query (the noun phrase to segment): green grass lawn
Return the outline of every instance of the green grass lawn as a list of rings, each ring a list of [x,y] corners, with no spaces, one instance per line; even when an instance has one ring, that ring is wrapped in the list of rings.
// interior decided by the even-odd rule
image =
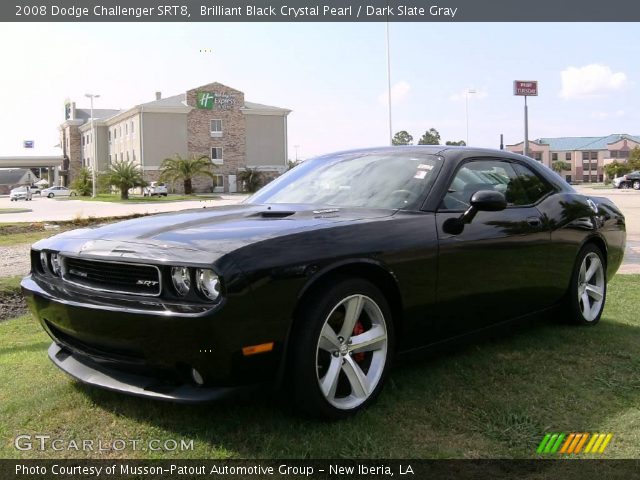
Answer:
[[[354,418],[333,424],[304,419],[261,394],[243,402],[187,406],[134,398],[81,385],[56,369],[45,355],[50,340],[31,316],[25,316],[0,324],[0,457],[27,457],[250,458],[334,458],[338,457],[387,458],[536,458],[535,450],[545,432],[613,432],[614,436],[603,458],[640,458],[640,319],[636,313],[640,298],[640,276],[617,276],[610,285],[608,302],[600,325],[590,329],[541,321],[498,336],[396,368],[377,403]],[[22,452],[13,449],[13,440],[17,434],[44,434],[69,440],[156,439],[193,440],[194,450],[164,453],[140,451],[85,453],[72,451]]]
[[[170,195],[166,197],[157,196],[149,197],[144,197],[140,195],[130,195],[128,200],[121,200],[120,195],[118,194],[100,194],[95,197],[96,198],[80,196],[55,198],[55,200],[62,201],[73,200],[106,202],[119,203],[149,203],[164,202],[187,201],[220,199],[219,195],[211,194],[185,195]]]

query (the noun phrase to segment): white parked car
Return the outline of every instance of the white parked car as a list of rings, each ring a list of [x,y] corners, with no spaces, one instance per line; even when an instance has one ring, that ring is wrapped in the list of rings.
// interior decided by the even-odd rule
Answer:
[[[29,186],[22,186],[14,188],[10,192],[10,201],[16,201],[20,200],[31,201],[32,199],[32,192]]]
[[[148,186],[144,187],[143,192],[143,196],[168,196],[168,191],[166,185],[163,183],[154,182],[150,182]]]
[[[49,198],[53,198],[57,196],[61,197],[66,196],[76,196],[76,192],[66,187],[60,186],[54,186],[49,188],[41,190],[41,195]]]

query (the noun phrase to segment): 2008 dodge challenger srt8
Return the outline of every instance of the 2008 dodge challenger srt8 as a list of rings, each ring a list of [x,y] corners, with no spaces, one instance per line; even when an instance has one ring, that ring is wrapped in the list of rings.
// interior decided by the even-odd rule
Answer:
[[[624,216],[609,199],[581,195],[547,167],[529,158],[503,151],[437,146],[393,147],[342,152],[309,160],[273,181],[242,204],[157,215],[100,227],[70,231],[36,243],[31,250],[32,273],[21,282],[30,307],[53,340],[48,355],[59,368],[84,383],[135,395],[184,402],[212,401],[264,383],[286,388],[295,405],[318,417],[341,418],[367,406],[379,393],[394,356],[429,348],[479,330],[548,309],[579,325],[596,325],[605,305],[607,282],[621,265],[626,239]]]

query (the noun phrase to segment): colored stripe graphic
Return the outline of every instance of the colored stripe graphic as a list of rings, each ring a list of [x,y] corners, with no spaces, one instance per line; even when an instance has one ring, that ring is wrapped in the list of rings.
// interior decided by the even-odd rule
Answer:
[[[613,437],[613,433],[582,433],[573,432],[569,433],[547,433],[541,441],[536,451],[539,454],[577,454],[582,453],[602,454],[605,450]]]

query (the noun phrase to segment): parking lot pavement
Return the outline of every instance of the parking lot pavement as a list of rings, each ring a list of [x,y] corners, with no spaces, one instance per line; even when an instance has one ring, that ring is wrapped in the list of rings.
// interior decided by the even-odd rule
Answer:
[[[248,195],[236,194],[230,195],[220,195],[220,199],[208,199],[170,202],[166,201],[154,201],[147,203],[115,203],[95,201],[71,200],[58,200],[34,196],[32,201],[11,202],[8,197],[0,198],[0,211],[5,208],[27,208],[33,210],[29,212],[0,214],[0,222],[6,223],[19,222],[38,222],[71,220],[75,218],[123,216],[139,213],[147,214],[184,210],[192,208],[197,208],[236,204],[244,200]]]

